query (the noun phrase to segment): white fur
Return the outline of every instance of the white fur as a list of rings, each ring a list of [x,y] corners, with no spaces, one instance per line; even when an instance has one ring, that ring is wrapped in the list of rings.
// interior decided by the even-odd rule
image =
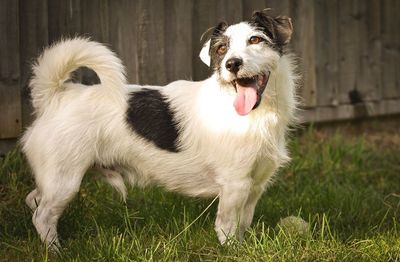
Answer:
[[[210,40],[208,40],[203,46],[203,48],[202,48],[200,53],[199,56],[203,63],[204,63],[208,66],[210,66],[210,57],[208,53],[210,46]]]
[[[219,204],[215,227],[221,244],[235,234],[240,238],[250,225],[256,203],[276,170],[289,159],[285,144],[285,133],[293,115],[295,107],[295,79],[293,62],[289,55],[280,56],[266,47],[246,47],[240,44],[240,39],[245,42],[252,28],[242,23],[226,30],[236,44],[230,55],[243,55],[246,72],[253,72],[257,69],[270,70],[271,74],[262,102],[259,107],[246,116],[239,116],[233,106],[235,94],[233,87],[224,85],[215,75],[201,82],[179,81],[173,82],[163,87],[155,86],[147,87],[160,90],[168,99],[176,114],[181,130],[179,141],[182,150],[177,153],[162,150],[133,132],[125,121],[128,93],[140,90],[141,86],[125,84],[122,66],[118,58],[104,46],[86,39],[78,38],[62,41],[45,50],[34,67],[34,76],[31,83],[33,102],[38,117],[22,138],[23,149],[34,172],[37,187],[27,198],[28,205],[34,210],[33,221],[43,241],[49,244],[58,243],[56,227],[58,219],[65,207],[77,192],[86,170],[94,166],[112,166],[114,171],[102,170],[107,180],[125,196],[124,180],[133,185],[144,186],[150,184],[158,184],[169,190],[176,191],[192,196],[210,197],[219,195]],[[103,84],[89,87],[67,82],[70,73],[80,66],[86,66],[96,71]],[[230,76],[223,73],[228,81]],[[263,56],[260,51],[267,51]]]

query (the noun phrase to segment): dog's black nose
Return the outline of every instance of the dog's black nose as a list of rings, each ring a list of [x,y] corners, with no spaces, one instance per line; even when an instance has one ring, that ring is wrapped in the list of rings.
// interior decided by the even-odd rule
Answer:
[[[243,63],[243,60],[239,58],[231,58],[227,60],[225,65],[227,70],[233,73],[237,73],[238,72],[240,67]]]

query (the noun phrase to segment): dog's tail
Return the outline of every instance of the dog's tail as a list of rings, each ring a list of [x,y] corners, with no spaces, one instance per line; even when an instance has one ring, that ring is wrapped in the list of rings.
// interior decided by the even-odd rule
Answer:
[[[77,38],[62,40],[54,44],[45,50],[33,66],[33,76],[30,82],[31,93],[32,99],[32,103],[36,113],[41,114],[44,110],[51,102],[57,93],[61,92],[64,88],[64,82],[69,79],[72,72],[80,67],[87,67],[95,71],[104,87],[111,90],[110,95],[120,96],[124,91],[126,81],[124,68],[119,58],[117,58],[113,52],[101,44],[85,38]]]

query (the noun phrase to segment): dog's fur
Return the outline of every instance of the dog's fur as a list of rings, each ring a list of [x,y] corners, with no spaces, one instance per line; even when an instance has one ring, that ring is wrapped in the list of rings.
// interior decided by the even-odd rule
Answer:
[[[200,82],[176,81],[162,87],[127,85],[122,64],[112,52],[101,44],[80,38],[61,41],[46,49],[33,67],[33,77],[30,83],[32,98],[36,119],[22,137],[23,148],[34,174],[37,187],[27,197],[26,202],[34,212],[33,222],[42,240],[50,245],[58,242],[56,227],[58,220],[66,206],[78,191],[85,172],[94,166],[103,173],[106,180],[126,197],[125,181],[132,185],[144,186],[150,184],[158,184],[167,189],[193,196],[211,197],[218,196],[219,202],[215,228],[219,239],[222,244],[231,236],[242,238],[244,231],[250,226],[256,204],[277,169],[289,159],[285,144],[285,133],[293,118],[296,105],[294,64],[291,55],[285,53],[283,49],[290,39],[292,27],[289,17],[269,17],[264,11],[254,13],[250,21],[228,26],[224,22],[216,27],[201,53],[202,60],[211,66],[213,72],[210,78]],[[250,77],[261,75],[268,81],[264,92],[257,89],[257,102],[250,112],[234,103],[249,103],[244,99],[237,102],[240,85],[247,85]],[[84,66],[96,72],[102,84],[87,86],[69,81],[72,71]],[[242,59],[242,64],[232,71],[227,70],[227,63],[230,58]],[[217,53],[222,44],[227,48],[224,54]],[[249,42],[252,35],[261,37],[252,39],[257,43]]]

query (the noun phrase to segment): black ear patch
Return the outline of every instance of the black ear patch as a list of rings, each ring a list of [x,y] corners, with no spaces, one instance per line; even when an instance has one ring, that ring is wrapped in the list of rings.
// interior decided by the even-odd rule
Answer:
[[[287,45],[290,41],[293,30],[292,22],[290,18],[286,16],[279,16],[274,18],[268,15],[267,14],[268,9],[261,11],[255,11],[250,21],[255,27],[262,29],[267,36],[271,38],[274,43],[279,50],[282,51],[283,46]]]
[[[209,51],[210,59],[210,68],[214,70],[219,70],[220,68],[220,64],[224,57],[224,55],[219,55],[217,52],[218,48],[222,45],[226,45],[228,49],[229,47],[229,38],[223,34],[227,28],[228,26],[226,22],[220,22],[214,29],[212,32],[210,40],[210,47]]]
[[[172,152],[179,152],[178,143],[179,131],[177,123],[174,117],[174,113],[170,106],[170,105],[165,96],[163,96],[158,90],[144,89],[140,91],[131,93],[128,103],[129,107],[126,113],[126,120],[132,130],[147,140],[153,143],[160,148]]]
[[[226,22],[222,21],[223,22],[219,22],[217,26],[214,28],[211,38],[216,37],[217,37],[223,34],[228,26],[228,24]]]

